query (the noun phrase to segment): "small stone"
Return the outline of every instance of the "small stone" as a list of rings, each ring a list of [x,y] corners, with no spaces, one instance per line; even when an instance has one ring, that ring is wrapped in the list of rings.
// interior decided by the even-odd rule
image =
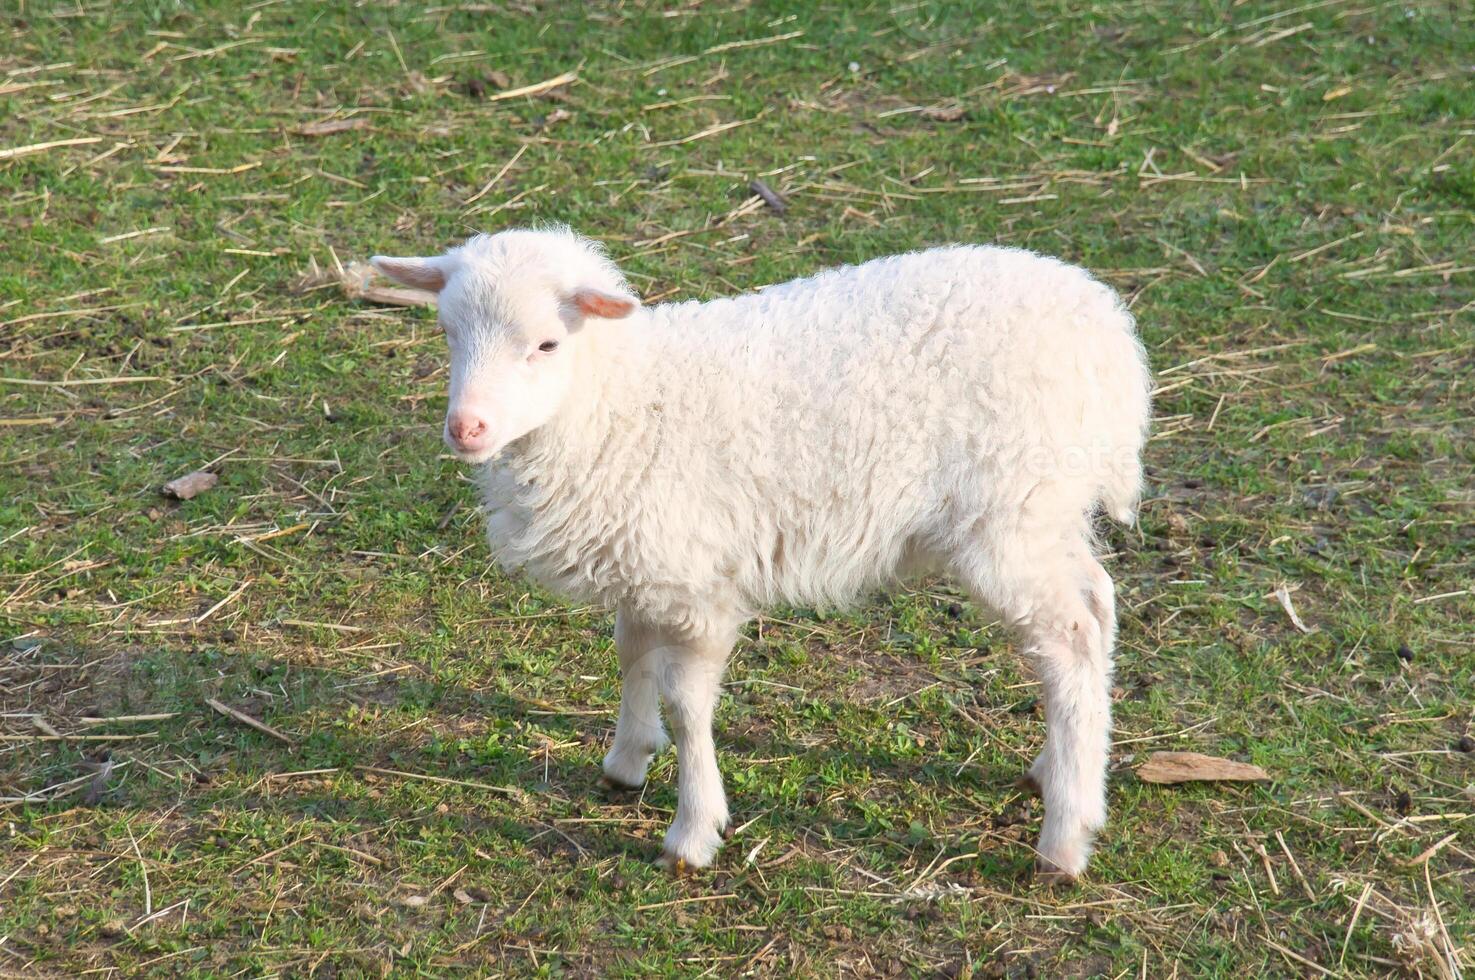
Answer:
[[[1397,657],[1404,662],[1412,662],[1414,658],[1414,653],[1407,643],[1399,646],[1396,652]]]
[[[1458,751],[1466,753],[1475,753],[1475,738],[1468,734],[1464,735],[1456,742],[1455,747]]]
[[[179,500],[188,500],[214,487],[220,481],[216,473],[201,470],[193,472],[177,478],[165,484],[161,489],[164,494]]]

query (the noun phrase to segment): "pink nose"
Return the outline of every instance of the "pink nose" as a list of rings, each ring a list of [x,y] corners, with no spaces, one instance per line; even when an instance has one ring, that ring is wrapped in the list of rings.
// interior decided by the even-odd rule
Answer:
[[[473,451],[479,448],[485,443],[488,432],[488,426],[485,420],[474,414],[463,412],[454,412],[447,419],[447,433],[451,442],[455,448],[465,451]]]

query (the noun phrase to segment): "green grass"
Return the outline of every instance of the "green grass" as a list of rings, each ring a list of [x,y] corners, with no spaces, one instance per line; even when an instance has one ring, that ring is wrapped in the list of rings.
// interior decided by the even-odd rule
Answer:
[[[1475,14],[1461,2],[1041,2],[1030,4],[555,4],[61,3],[12,0],[0,15],[0,148],[93,139],[0,161],[0,795],[39,798],[0,805],[0,970],[8,974],[679,974],[1061,976],[1446,976],[1475,962],[1475,755],[1457,750],[1475,704],[1475,446],[1471,375],[1475,367]],[[648,299],[713,296],[903,249],[951,241],[1003,242],[1086,264],[1131,297],[1160,382],[1141,528],[1108,533],[1122,616],[1111,822],[1087,881],[1068,892],[1034,888],[1028,870],[1040,813],[1011,786],[1043,736],[1036,687],[1006,635],[942,581],[835,613],[783,610],[742,641],[719,712],[719,747],[739,832],[712,872],[674,881],[650,865],[674,802],[673,761],[663,756],[642,799],[605,798],[594,783],[618,698],[608,620],[489,567],[466,474],[439,446],[445,355],[429,314],[352,302],[312,272],[379,252],[432,253],[467,232],[558,219],[606,241]],[[1256,762],[1274,776],[1266,785],[1147,786],[1132,773],[1147,751],[1185,748]],[[161,483],[211,462],[221,485],[186,503],[163,499]],[[787,216],[743,206],[758,175],[791,200]],[[291,746],[215,713],[213,697],[286,733]],[[493,97],[570,71],[578,81],[535,97]],[[1283,584],[1311,633],[1298,631],[1273,594]],[[92,792],[85,762],[107,756],[115,770]],[[300,129],[332,118],[363,127],[314,137]]]

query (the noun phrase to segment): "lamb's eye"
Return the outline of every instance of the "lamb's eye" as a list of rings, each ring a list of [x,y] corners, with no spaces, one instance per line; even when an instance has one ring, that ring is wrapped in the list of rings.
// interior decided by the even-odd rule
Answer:
[[[540,344],[538,348],[539,351],[545,353],[551,353],[557,350],[559,346],[559,342],[551,339]]]

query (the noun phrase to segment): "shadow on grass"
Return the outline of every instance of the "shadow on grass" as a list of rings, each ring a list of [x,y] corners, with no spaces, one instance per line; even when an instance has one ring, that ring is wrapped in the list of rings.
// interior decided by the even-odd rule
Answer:
[[[335,670],[297,665],[263,652],[202,648],[131,648],[101,658],[71,647],[37,651],[35,669],[75,667],[86,683],[48,705],[49,722],[70,731],[133,735],[108,742],[37,742],[15,750],[5,795],[21,795],[68,783],[106,760],[117,770],[96,792],[76,785],[21,808],[21,819],[32,820],[82,804],[111,810],[179,806],[203,828],[210,813],[236,813],[272,823],[333,826],[336,834],[372,832],[391,851],[401,844],[383,835],[443,832],[494,843],[489,851],[521,851],[558,861],[654,858],[676,804],[675,763],[669,751],[655,760],[650,781],[640,792],[612,792],[599,787],[600,761],[613,731],[614,709],[598,716],[560,713],[555,705],[436,679],[411,662],[363,681]],[[889,842],[904,850],[920,843],[917,826],[891,820],[886,800],[910,785],[966,798],[972,826],[952,843],[970,842],[1007,877],[1027,878],[1035,810],[1013,785],[1017,771],[972,768],[960,773],[955,759],[887,752],[886,746],[849,742],[798,747],[762,724],[723,736],[720,722],[718,736],[736,821],[806,836],[819,829],[831,847]],[[292,740],[287,744],[206,707],[214,698]],[[865,788],[832,784],[812,774],[842,771],[861,774]],[[747,761],[782,756],[779,774]],[[149,719],[91,726],[94,718]]]

